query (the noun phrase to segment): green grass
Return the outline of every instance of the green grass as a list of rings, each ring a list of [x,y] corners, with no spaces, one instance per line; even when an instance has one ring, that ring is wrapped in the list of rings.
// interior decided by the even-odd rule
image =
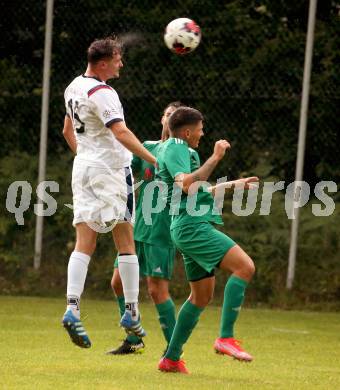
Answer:
[[[145,340],[147,347],[143,355],[118,357],[104,355],[105,350],[118,345],[124,334],[118,327],[117,306],[112,302],[83,300],[82,311],[88,315],[85,325],[93,344],[92,348],[84,350],[73,345],[59,322],[64,309],[64,300],[58,299],[0,297],[0,389],[7,389],[126,389],[210,389],[260,389],[302,389],[315,390],[340,389],[340,313],[290,312],[267,310],[244,309],[241,313],[237,328],[237,337],[244,341],[244,345],[256,358],[251,364],[241,363],[213,352],[212,344],[218,333],[219,308],[211,306],[204,312],[198,325],[185,348],[185,360],[192,375],[168,374],[159,372],[156,367],[165,345],[158,323],[154,307],[150,304],[143,304],[143,323],[149,333]]]

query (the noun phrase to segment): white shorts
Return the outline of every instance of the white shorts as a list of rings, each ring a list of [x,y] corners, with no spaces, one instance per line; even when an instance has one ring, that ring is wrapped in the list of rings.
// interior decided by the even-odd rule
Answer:
[[[135,215],[135,207],[133,181],[132,172],[130,167],[116,169],[93,167],[84,166],[75,161],[73,165],[72,178],[73,206],[74,217],[73,221],[73,225],[83,222],[90,223],[94,223],[100,226],[106,226],[111,223],[126,222],[134,223]]]

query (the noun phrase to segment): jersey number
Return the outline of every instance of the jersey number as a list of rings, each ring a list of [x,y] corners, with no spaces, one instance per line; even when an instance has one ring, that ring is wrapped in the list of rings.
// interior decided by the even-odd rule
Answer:
[[[78,113],[79,111],[79,102],[75,100],[73,105],[73,100],[71,98],[68,102],[68,106],[70,109],[72,116],[72,121],[75,129],[77,133],[84,133],[85,131],[85,123],[81,121],[81,120]]]

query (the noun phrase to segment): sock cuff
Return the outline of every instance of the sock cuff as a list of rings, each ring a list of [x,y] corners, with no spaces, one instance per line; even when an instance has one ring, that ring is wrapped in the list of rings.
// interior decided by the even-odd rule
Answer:
[[[174,309],[175,305],[171,298],[163,302],[155,305],[158,312],[160,314]]]
[[[80,261],[84,264],[88,266],[91,258],[90,256],[84,253],[76,251],[73,251],[71,254],[70,259],[76,259]]]
[[[248,286],[248,282],[245,280],[237,276],[233,275],[232,274],[229,278],[227,284],[230,281],[235,283],[245,288],[246,287]]]
[[[188,300],[187,300],[182,307],[181,311],[182,310],[184,310],[192,314],[192,315],[196,315],[201,313],[205,308],[203,307],[199,307],[193,304]]]
[[[124,295],[120,295],[122,296],[116,296],[117,301],[120,302],[121,302],[125,300]]]
[[[133,334],[128,334],[126,338],[126,340],[133,344],[137,344],[142,342],[142,339],[139,337]]]
[[[67,300],[72,299],[80,300],[80,297],[77,295],[73,294],[70,294],[66,295]]]
[[[138,263],[138,259],[137,255],[128,255],[124,254],[126,255],[118,255],[118,264],[121,263],[135,264]]]

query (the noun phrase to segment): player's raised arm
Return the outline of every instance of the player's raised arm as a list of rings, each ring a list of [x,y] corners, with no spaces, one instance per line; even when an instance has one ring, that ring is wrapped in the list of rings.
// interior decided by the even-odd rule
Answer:
[[[77,144],[73,126],[71,118],[67,115],[65,115],[63,131],[62,132],[65,139],[68,145],[73,152],[74,153],[76,154],[77,150]]]
[[[142,144],[138,139],[126,126],[124,121],[119,121],[121,122],[116,122],[111,125],[110,128],[117,140],[131,152],[135,155],[150,163],[154,165],[156,164],[156,159]]]
[[[200,186],[199,182],[206,181],[219,162],[225,154],[226,150],[230,148],[229,142],[225,140],[220,140],[215,143],[213,154],[200,168],[196,169],[199,164],[195,167],[190,163],[189,152],[189,148],[196,149],[198,146],[201,138],[204,134],[203,129],[203,115],[197,110],[190,107],[181,107],[171,114],[168,121],[170,136],[175,139],[171,150],[170,146],[167,151],[168,160],[167,169],[177,185],[181,187],[184,192],[188,193],[190,187],[190,193],[195,193]],[[198,185],[191,185],[196,182]]]
[[[174,178],[177,183],[181,183],[182,188],[184,192],[188,193],[190,186],[190,193],[194,193],[198,190],[199,184],[196,186],[192,186],[193,183],[207,180],[219,162],[224,156],[226,151],[231,147],[229,142],[225,140],[218,140],[215,144],[213,153],[209,159],[197,170],[189,174],[184,173],[179,175]]]

